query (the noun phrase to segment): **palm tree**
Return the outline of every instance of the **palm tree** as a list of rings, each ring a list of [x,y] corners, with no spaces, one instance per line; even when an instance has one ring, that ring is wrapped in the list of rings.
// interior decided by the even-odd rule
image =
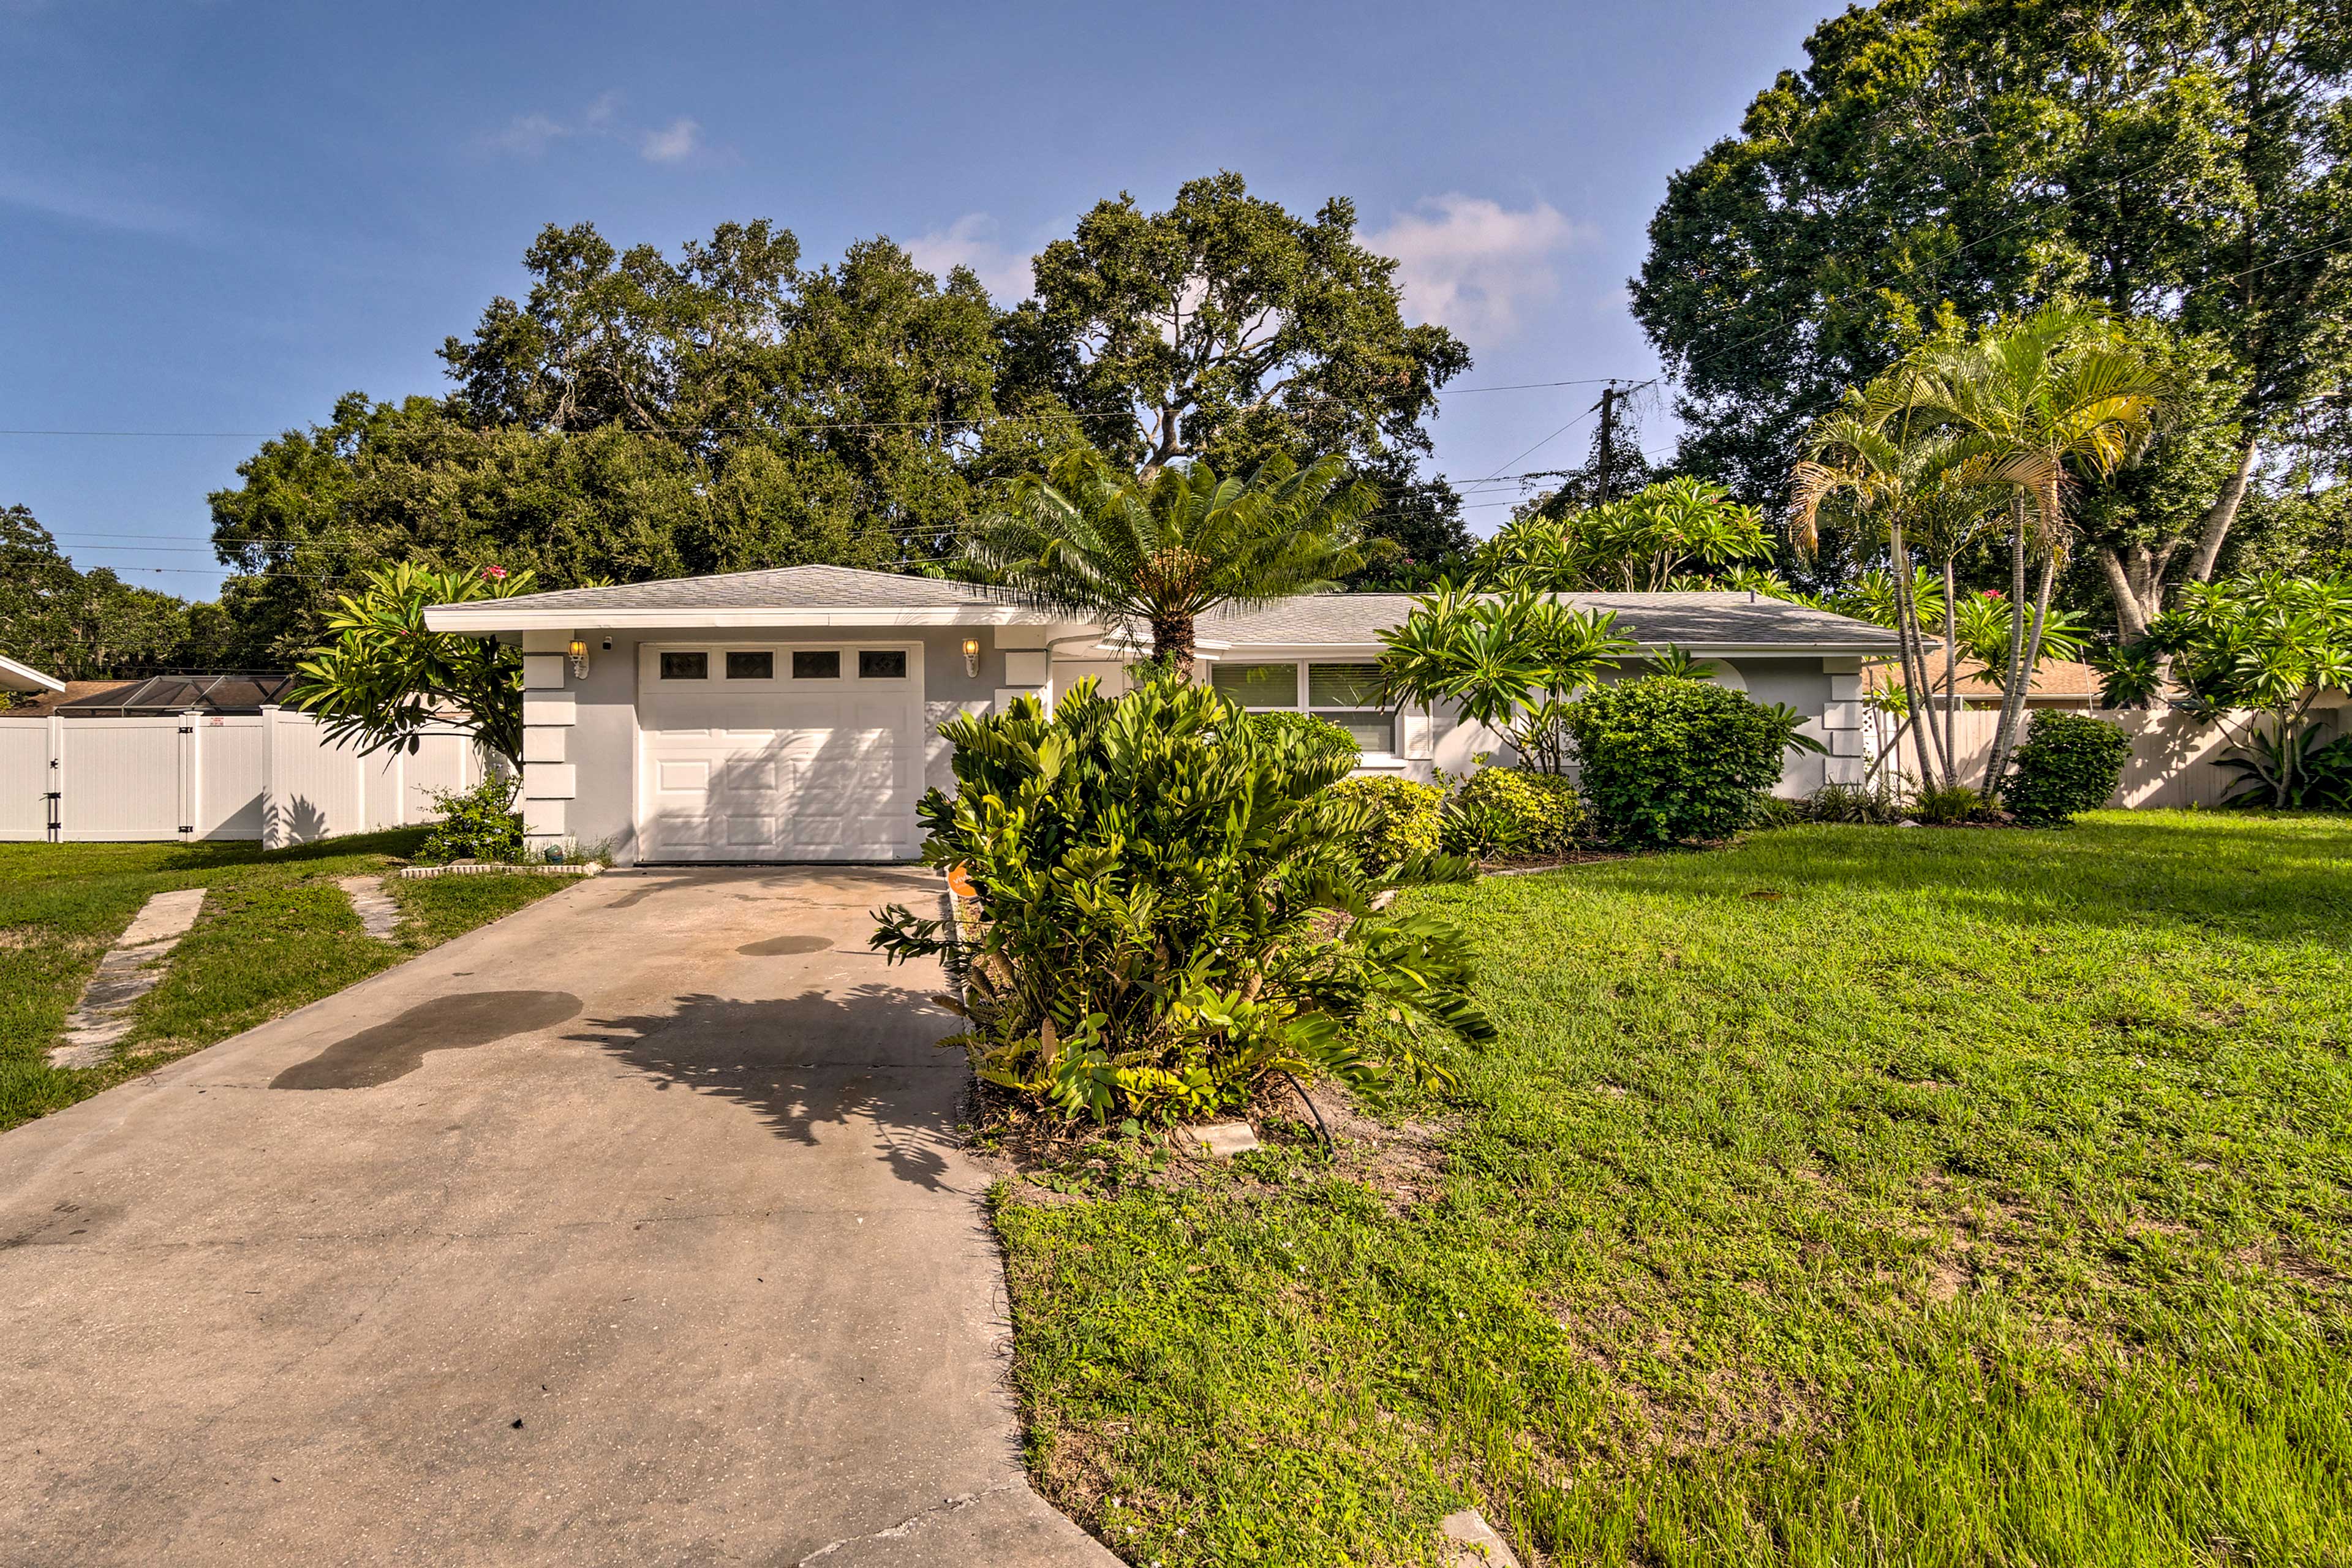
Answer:
[[[2054,580],[2072,543],[2066,500],[2075,483],[2069,468],[2080,467],[2105,477],[2137,454],[2175,399],[2164,375],[2099,318],[2066,305],[2051,305],[2010,327],[1985,331],[1970,344],[1944,346],[1922,355],[1913,376],[1912,395],[1918,406],[1954,436],[1975,476],[2009,491],[2011,524],[2011,604],[2024,605],[2029,553],[2041,563],[2030,636],[2023,614],[2011,617],[2002,705],[1982,787],[1988,801],[1999,787],[2014,744],[2033,660],[2038,660]]]
[[[979,523],[966,551],[971,560],[1013,593],[1055,611],[1129,630],[1149,627],[1154,658],[1191,679],[1197,618],[1223,605],[1249,606],[1321,588],[1361,564],[1359,524],[1377,502],[1377,493],[1362,481],[1343,484],[1345,462],[1330,456],[1299,469],[1286,456],[1269,458],[1248,479],[1218,477],[1203,464],[1163,468],[1140,479],[1115,467],[1091,447],[1076,447],[1055,462],[1046,477],[1016,479]]]
[[[1860,390],[1849,389],[1839,408],[1817,421],[1806,437],[1805,456],[1791,471],[1791,534],[1798,548],[1809,552],[1817,547],[1820,512],[1832,506],[1874,528],[1885,540],[1891,564],[1887,578],[1894,598],[1891,624],[1897,632],[1908,726],[1927,737],[1920,752],[1948,788],[1957,784],[1955,626],[1952,623],[1954,563],[1982,526],[1998,496],[1981,482],[1980,468],[1961,440],[1920,411],[1911,368],[1901,365]],[[1945,589],[1937,598],[1944,626],[1944,724],[1939,730],[1923,706],[1932,683],[1923,631],[1927,616],[1911,552],[1920,546],[1940,565]]]

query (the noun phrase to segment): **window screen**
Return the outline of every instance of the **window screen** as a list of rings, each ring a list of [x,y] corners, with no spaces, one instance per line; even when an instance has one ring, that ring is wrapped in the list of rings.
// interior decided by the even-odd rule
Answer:
[[[1358,709],[1377,707],[1380,702],[1382,683],[1379,665],[1368,664],[1315,664],[1308,667],[1308,708],[1318,710],[1329,708]]]
[[[1221,662],[1212,666],[1212,686],[1245,708],[1271,708],[1296,709],[1298,705],[1297,667],[1292,663],[1234,664]]]
[[[707,680],[709,674],[709,656],[706,651],[688,652],[665,652],[660,655],[660,678],[665,680],[678,679]]]
[[[725,673],[728,679],[771,679],[773,675],[773,654],[770,650],[754,651],[731,651],[726,654]]]
[[[793,678],[796,679],[838,679],[841,673],[841,656],[838,650],[803,650],[793,651],[792,664]]]
[[[907,673],[907,655],[904,649],[873,650],[860,650],[858,657],[858,677],[862,679],[903,679]]]

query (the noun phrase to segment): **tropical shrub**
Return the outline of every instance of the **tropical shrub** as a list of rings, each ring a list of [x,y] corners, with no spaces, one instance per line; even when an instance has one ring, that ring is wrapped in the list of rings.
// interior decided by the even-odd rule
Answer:
[[[1195,1118],[1243,1102],[1264,1074],[1313,1069],[1363,1086],[1401,1074],[1427,1081],[1446,1076],[1426,1044],[1433,1037],[1492,1038],[1493,1026],[1468,998],[1472,957],[1460,931],[1435,915],[1375,913],[1373,899],[1388,888],[1470,875],[1466,862],[1435,857],[1368,869],[1356,849],[1371,827],[1371,805],[1334,791],[1349,760],[1274,740],[1213,689],[1159,678],[1112,701],[1082,681],[1049,713],[1034,699],[945,724],[958,787],[928,794],[919,808],[929,864],[961,867],[978,898],[982,930],[967,943],[898,905],[879,910],[872,944],[893,962],[940,954],[962,985],[967,1028],[958,1037],[983,1080],[1024,1094],[1067,1117]],[[1383,1021],[1377,1058],[1356,1026]]]
[[[1352,733],[1328,720],[1297,710],[1273,710],[1249,714],[1247,722],[1272,741],[1286,737],[1293,742],[1316,752],[1346,757],[1352,770],[1360,755],[1360,749]]]
[[[1580,760],[1580,787],[1601,832],[1612,838],[1644,845],[1724,838],[1751,821],[1757,796],[1769,792],[1781,776],[1784,748],[1823,749],[1797,731],[1804,717],[1783,705],[1764,706],[1720,686],[1671,676],[1654,676],[1598,688],[1570,707],[1565,720]]]
[[[1401,861],[1437,855],[1441,848],[1441,809],[1445,794],[1439,786],[1395,776],[1345,777],[1329,786],[1328,794],[1344,802],[1360,804],[1368,813],[1368,825],[1358,845],[1366,865],[1376,868]]]
[[[2124,764],[2131,754],[2131,740],[2118,726],[2087,715],[2044,710],[2034,712],[2000,793],[2007,808],[2024,823],[2056,826],[2105,805],[2116,788]]]
[[[2220,758],[2217,764],[2238,773],[2238,779],[2221,804],[2234,807],[2338,810],[2352,809],[2352,735],[2323,742],[2323,732],[2314,725],[2281,735],[2254,731],[2233,754]]]
[[[426,729],[454,726],[469,731],[483,748],[520,766],[523,665],[520,649],[483,636],[430,631],[424,612],[431,605],[512,597],[535,591],[533,574],[492,565],[478,571],[440,571],[404,562],[370,572],[359,594],[342,595],[326,625],[333,638],[298,665],[293,705],[317,717],[335,742],[356,741],[362,754],[387,748],[415,752]]]
[[[1561,854],[1572,847],[1588,816],[1575,784],[1563,776],[1516,768],[1488,767],[1475,772],[1461,784],[1453,799],[1458,811],[1476,818],[1496,814],[1507,820],[1511,850],[1535,855]]]
[[[1892,784],[1880,783],[1826,783],[1803,799],[1784,799],[1769,794],[1759,802],[1759,817],[1774,828],[1789,823],[1858,823],[1868,827],[1893,827],[1909,814]]]
[[[1602,670],[1634,645],[1614,630],[1614,614],[1574,610],[1553,598],[1524,589],[1491,598],[1466,595],[1448,584],[1417,601],[1402,625],[1381,633],[1382,679],[1391,696],[1413,704],[1455,703],[1463,718],[1505,734],[1527,765],[1558,774],[1567,763],[1567,712],[1575,695],[1598,680]]]
[[[1958,826],[1977,817],[1985,808],[1985,803],[1975,787],[1962,784],[1926,786],[1916,792],[1910,804],[1910,813],[1917,821],[1933,826]]]
[[[2326,691],[2352,692],[2352,580],[2265,574],[2215,583],[2181,584],[2174,608],[2150,623],[2145,646],[2172,658],[2172,673],[2187,690],[2192,709],[2214,714],[2231,709],[2252,709],[2271,720],[2267,731],[2258,725],[2224,765],[2239,770],[2242,780],[2228,804],[2288,807],[2303,798],[2301,768],[2318,745],[2312,710]]]
[[[493,773],[469,790],[428,792],[428,802],[440,819],[429,829],[415,857],[420,864],[435,865],[467,859],[509,863],[521,861],[524,848],[521,816],[513,807],[520,782],[513,774]]]

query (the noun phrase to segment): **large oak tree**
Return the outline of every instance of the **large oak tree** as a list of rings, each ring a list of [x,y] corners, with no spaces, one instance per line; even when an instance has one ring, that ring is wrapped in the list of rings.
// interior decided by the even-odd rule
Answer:
[[[2084,520],[2101,525],[2087,540],[2127,636],[2159,607],[2168,579],[2210,576],[2267,455],[2305,456],[2315,440],[2343,450],[2326,414],[2352,360],[2352,125],[2343,96],[2352,82],[2352,9],[2341,0],[2222,0],[2193,5],[2136,0],[1888,0],[1826,21],[1807,39],[1808,67],[1784,74],[1750,104],[1741,128],[1671,181],[1634,292],[1634,311],[1682,386],[1678,411],[1690,426],[1681,459],[1761,500],[1778,491],[1808,421],[1952,321],[1979,325],[2063,295],[2166,324],[2177,363],[2197,367],[2211,443],[2173,443]]]

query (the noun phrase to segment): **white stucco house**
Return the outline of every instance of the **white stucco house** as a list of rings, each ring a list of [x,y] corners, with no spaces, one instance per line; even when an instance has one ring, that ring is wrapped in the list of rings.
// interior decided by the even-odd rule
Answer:
[[[1098,626],[1081,625],[955,582],[827,566],[803,566],[533,595],[429,608],[428,627],[519,643],[525,661],[523,815],[532,846],[604,843],[620,863],[900,860],[919,852],[915,806],[927,786],[953,784],[941,722],[1034,694],[1052,700],[1087,675],[1118,689],[1130,652]],[[1202,621],[1198,652],[1215,685],[1251,709],[1295,709],[1329,716],[1357,735],[1367,769],[1426,778],[1438,767],[1460,773],[1502,747],[1499,738],[1441,712],[1395,711],[1377,704],[1378,633],[1404,620],[1413,598],[1401,593],[1307,595]],[[1846,617],[1739,593],[1569,595],[1578,605],[1616,612],[1618,628],[1648,652],[1671,643],[1717,662],[1723,682],[1804,711],[1829,757],[1792,752],[1784,790],[1802,794],[1827,779],[1861,776],[1861,661],[1893,651],[1894,634]]]

